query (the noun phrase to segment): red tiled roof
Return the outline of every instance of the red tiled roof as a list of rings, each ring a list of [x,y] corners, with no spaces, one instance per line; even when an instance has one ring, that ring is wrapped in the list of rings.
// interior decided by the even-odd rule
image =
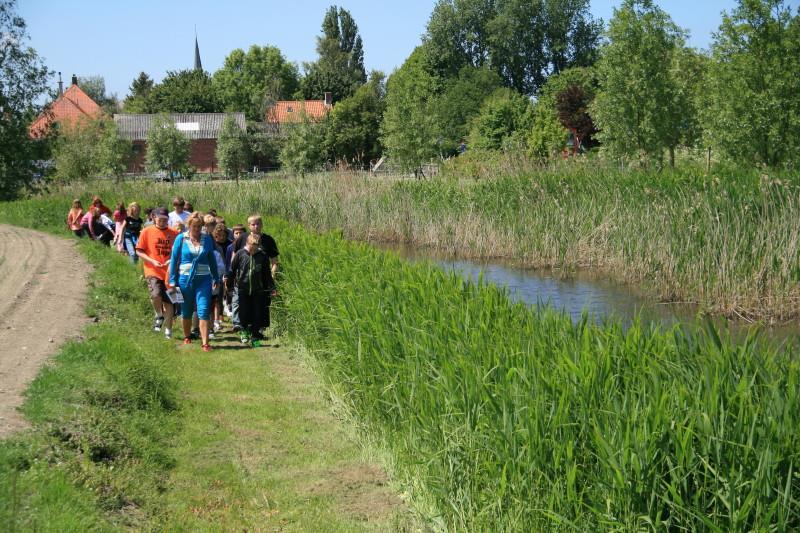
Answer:
[[[278,101],[266,112],[266,123],[280,124],[301,121],[302,110],[311,120],[317,120],[323,118],[330,109],[323,100],[306,100],[302,101]]]
[[[73,84],[58,98],[50,105],[47,111],[43,113],[30,125],[29,132],[32,138],[39,137],[44,134],[53,122],[61,122],[72,124],[79,120],[97,118],[102,112],[100,106],[81,90],[78,85]]]

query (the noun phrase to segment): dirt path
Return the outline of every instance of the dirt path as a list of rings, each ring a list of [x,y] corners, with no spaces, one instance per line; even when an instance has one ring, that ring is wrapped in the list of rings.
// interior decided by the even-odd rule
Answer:
[[[0,438],[26,426],[26,422],[17,409],[23,401],[22,393],[49,356],[53,355],[64,341],[80,332],[86,320],[83,312],[87,281],[85,261],[70,241],[35,231],[0,224]]]

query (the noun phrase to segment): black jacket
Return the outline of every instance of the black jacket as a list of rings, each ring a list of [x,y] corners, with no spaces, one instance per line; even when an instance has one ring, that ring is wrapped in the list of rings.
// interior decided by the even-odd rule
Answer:
[[[274,289],[274,285],[271,274],[271,263],[265,252],[261,248],[257,248],[256,252],[252,257],[248,252],[246,248],[236,252],[232,259],[228,278],[231,285],[235,285],[239,291],[243,291],[246,295],[252,295],[262,292],[269,292]]]

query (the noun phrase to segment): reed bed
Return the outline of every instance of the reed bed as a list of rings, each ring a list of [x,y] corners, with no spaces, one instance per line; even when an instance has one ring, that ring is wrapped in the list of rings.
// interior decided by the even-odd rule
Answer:
[[[329,383],[371,435],[380,439],[392,454],[419,508],[428,510],[430,522],[447,530],[628,530],[787,531],[800,529],[800,362],[795,345],[778,350],[761,344],[754,335],[733,345],[710,325],[698,330],[664,329],[635,323],[625,330],[618,322],[594,323],[588,316],[575,325],[565,314],[511,303],[505,290],[464,280],[428,264],[408,264],[392,254],[344,239],[340,231],[318,234],[272,218],[265,225],[281,244],[282,273],[275,321],[283,331],[297,335],[317,357]],[[212,196],[228,186],[210,185],[195,192],[191,199],[200,207],[200,199],[225,207],[238,219],[258,206],[248,204],[235,213],[226,199]],[[43,223],[53,218],[53,198],[38,211]]]
[[[800,528],[800,363],[793,351],[779,353],[759,346],[754,336],[734,346],[709,325],[695,333],[676,328],[665,331],[636,323],[625,331],[616,321],[596,326],[588,317],[574,325],[568,317],[550,310],[534,311],[510,302],[504,290],[463,280],[429,265],[410,265],[395,256],[345,241],[337,234],[319,236],[272,222],[285,246],[286,277],[283,286],[283,327],[298,333],[322,361],[332,384],[374,433],[382,435],[424,500],[432,502],[447,530],[586,530],[593,528],[632,530],[788,530]]]
[[[617,280],[643,284],[643,289],[661,301],[694,303],[707,312],[770,323],[788,321],[800,317],[800,187],[800,174],[786,174],[777,176],[727,169],[708,176],[690,169],[665,172],[623,171],[587,163],[540,170],[520,168],[514,174],[492,179],[469,180],[450,178],[428,180],[386,179],[350,174],[314,176],[233,184],[217,182],[149,186],[144,195],[141,185],[100,183],[91,187],[110,199],[161,201],[172,193],[181,192],[201,208],[215,206],[227,212],[260,212],[296,221],[316,231],[340,230],[352,240],[396,242],[434,248],[468,258],[511,258],[526,266],[570,270],[589,268],[602,270]],[[87,186],[82,183],[66,191],[85,192]]]

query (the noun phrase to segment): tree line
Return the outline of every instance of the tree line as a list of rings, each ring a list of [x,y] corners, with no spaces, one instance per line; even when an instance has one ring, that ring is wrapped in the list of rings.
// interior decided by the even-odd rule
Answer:
[[[387,78],[380,72],[366,73],[364,47],[356,22],[347,10],[333,5],[324,14],[321,36],[317,37],[317,60],[298,67],[272,45],[233,50],[218,71],[184,70],[171,72],[158,84],[143,72],[134,79],[122,103],[106,95],[101,77],[88,77],[81,85],[104,107],[131,113],[244,112],[249,122],[245,144],[249,161],[268,166],[280,164],[300,172],[330,164],[361,167],[385,154],[399,167],[411,170],[433,159],[450,157],[465,151],[511,151],[542,160],[593,148],[622,161],[658,166],[674,163],[677,149],[703,150],[742,165],[793,168],[797,165],[800,123],[800,15],[783,0],[740,0],[734,10],[724,14],[707,52],[687,47],[687,34],[653,0],[623,0],[607,24],[589,14],[589,0],[437,0],[420,43],[402,65]],[[34,99],[46,90],[41,81],[46,68],[33,49],[25,46],[24,22],[14,14],[15,0],[1,0],[0,26],[18,39],[5,39],[0,57],[0,104],[11,121],[4,122],[2,146],[12,146],[35,108]],[[271,104],[284,99],[319,99],[331,91],[335,105],[323,120],[304,119],[280,136],[267,135],[259,126]],[[34,172],[19,161],[31,161],[32,153],[7,149],[2,157],[3,187],[18,190],[22,182],[7,176],[29,176]],[[115,169],[114,142],[95,143],[96,149],[110,151],[102,170]]]

